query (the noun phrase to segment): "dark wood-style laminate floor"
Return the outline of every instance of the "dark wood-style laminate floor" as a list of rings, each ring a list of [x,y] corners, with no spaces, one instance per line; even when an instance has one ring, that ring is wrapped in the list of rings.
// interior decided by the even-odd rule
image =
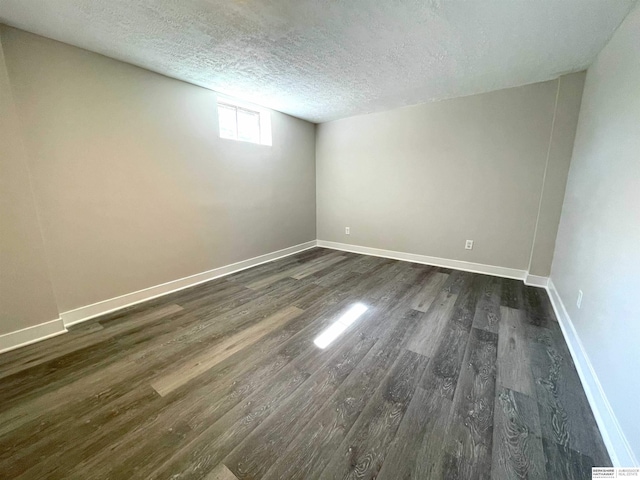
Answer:
[[[0,356],[0,478],[51,478],[270,479],[359,478],[398,479],[589,479],[591,466],[611,464],[544,289],[525,287],[522,282],[374,257],[316,248],[87,322],[65,334]]]

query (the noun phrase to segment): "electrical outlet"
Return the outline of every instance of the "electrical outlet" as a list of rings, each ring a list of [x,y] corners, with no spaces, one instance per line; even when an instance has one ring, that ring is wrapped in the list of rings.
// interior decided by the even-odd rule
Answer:
[[[350,235],[350,227],[345,227],[345,233],[346,235]]]
[[[583,300],[583,294],[582,290],[579,290],[578,293],[577,300],[576,304],[578,308],[581,308],[582,298]]]
[[[465,247],[465,249],[471,250],[473,247],[473,240],[466,240]]]

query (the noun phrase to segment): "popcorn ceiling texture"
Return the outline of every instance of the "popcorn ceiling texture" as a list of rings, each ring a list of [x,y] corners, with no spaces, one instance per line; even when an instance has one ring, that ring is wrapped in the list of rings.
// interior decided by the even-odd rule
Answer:
[[[79,0],[0,0],[1,22],[230,95],[315,122],[319,122],[434,100],[462,96],[542,81],[586,68],[601,50],[636,0],[389,0]]]

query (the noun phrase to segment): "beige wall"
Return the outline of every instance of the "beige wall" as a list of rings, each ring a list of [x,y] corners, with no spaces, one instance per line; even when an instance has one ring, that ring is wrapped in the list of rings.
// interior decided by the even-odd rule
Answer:
[[[15,29],[1,27],[7,65],[19,117],[22,121],[37,205],[56,296],[62,312],[315,239],[315,125],[272,111],[273,147],[268,147],[219,139],[215,93],[117,61]]]
[[[640,423],[638,419],[638,399],[640,395],[640,295],[640,49],[640,7],[635,7],[588,71],[552,270],[551,277],[567,310],[613,410],[637,459],[640,459]],[[578,290],[582,290],[584,294],[580,310],[576,305]],[[625,446],[616,445],[617,450]]]
[[[551,136],[557,93],[571,97],[559,99],[559,104],[570,103],[573,107],[582,87],[579,76],[568,79],[565,87],[559,90],[557,80],[467,97],[349,118],[319,125],[317,131],[317,201],[318,239],[517,269],[527,270],[529,266]],[[544,275],[544,264],[550,264],[555,229],[551,226],[539,231],[538,241],[551,242],[551,247],[541,246],[535,257],[543,266],[537,272]],[[558,147],[550,161],[566,164],[570,157],[570,149]],[[553,188],[549,187],[554,193],[563,188],[566,176],[559,167]],[[552,206],[545,205],[544,212],[561,209],[561,193]],[[464,250],[465,239],[474,239],[474,250]],[[562,135],[571,135],[570,128],[563,128]],[[345,236],[345,226],[350,226],[351,234]],[[565,140],[570,145],[574,142],[572,137]],[[573,108],[574,122],[578,111]]]
[[[38,224],[20,126],[15,113],[11,89],[5,66],[2,44],[0,41],[0,306],[0,335],[17,330],[53,320],[59,317],[44,256],[42,238]]]

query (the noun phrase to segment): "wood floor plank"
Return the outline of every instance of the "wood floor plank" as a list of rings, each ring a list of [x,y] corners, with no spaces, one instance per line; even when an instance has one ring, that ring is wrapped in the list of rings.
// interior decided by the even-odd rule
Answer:
[[[452,406],[452,413],[444,442],[443,457],[434,478],[466,478],[483,479],[490,478],[492,454],[493,417],[495,386],[496,378],[497,335],[483,330],[472,328]]]
[[[102,325],[94,325],[90,330],[80,331],[75,335],[75,341],[61,343],[29,357],[19,362],[12,362],[11,368],[3,368],[0,372],[0,381],[22,371],[32,379],[40,377],[44,386],[45,377],[49,383],[53,381],[52,374],[59,376],[67,375],[69,369],[77,368],[78,364],[73,360],[82,361],[87,357],[83,353],[97,344],[108,341],[113,337],[117,336],[171,316],[183,310],[181,306],[174,304],[170,304],[165,306],[154,308],[131,315],[126,322],[106,328]],[[14,385],[9,384],[10,378],[3,382],[7,389],[11,389],[11,397],[20,396],[20,390]],[[18,380],[20,384],[24,384],[22,375]],[[9,397],[5,397],[4,402],[8,401]],[[67,358],[66,363],[61,359]],[[68,365],[63,367],[63,362]]]
[[[148,381],[150,373],[174,364],[177,360],[184,361],[206,349],[211,341],[260,319],[268,312],[274,312],[291,300],[299,297],[299,292],[292,292],[277,299],[259,298],[238,306],[233,298],[223,303],[223,307],[215,306],[213,310],[224,313],[219,317],[212,316],[207,308],[204,314],[190,312],[196,317],[187,323],[188,329],[177,330],[171,325],[160,324],[160,334],[155,326],[130,333],[116,345],[108,344],[98,351],[100,355],[94,353],[86,358],[87,366],[56,382],[47,382],[45,392],[36,391],[28,397],[19,398],[19,403],[3,404],[7,410],[6,421],[0,423],[0,434],[31,422],[36,424],[53,410],[74,409],[83,398],[98,395],[105,389],[105,384],[117,383],[128,376],[132,388],[139,382]],[[78,396],[77,392],[83,392],[83,396]],[[302,291],[308,290],[303,286]]]
[[[560,445],[549,439],[543,437],[542,441],[546,460],[546,478],[550,478],[564,480],[574,480],[589,479],[592,475],[592,467],[597,466],[601,466],[590,457],[567,447]]]
[[[475,275],[471,273],[457,270],[453,270],[455,271],[450,271],[449,276],[447,280],[443,286],[443,290],[451,294],[456,295],[463,291],[467,288],[469,283],[474,279]]]
[[[306,261],[309,261],[318,256],[304,259],[301,259],[295,256],[286,257],[277,261],[268,262],[249,269],[234,273],[226,277],[229,282],[246,286],[246,284],[257,280],[301,265]]]
[[[415,297],[412,302],[412,308],[422,312],[427,312],[440,291],[450,275],[435,271],[428,278],[420,292]]]
[[[331,461],[319,476],[313,475],[309,478],[347,478],[351,476],[355,478],[374,478],[382,467],[383,462],[409,404],[428,359],[421,355],[405,350],[400,355],[389,373],[384,379],[347,435],[334,454]]]
[[[436,388],[425,389],[419,387],[414,394],[379,473],[375,478],[379,480],[414,479],[436,479],[438,462],[441,458],[443,445],[442,440],[446,435],[446,430],[451,412],[452,401],[444,398]]]
[[[396,297],[398,290],[406,290],[407,284],[404,275],[409,268],[401,262],[398,261],[387,264],[384,270],[381,269],[377,275],[375,280],[368,284],[366,290],[363,294],[364,299],[368,302],[374,303],[378,301],[384,301]]]
[[[237,352],[254,343],[274,329],[285,324],[302,313],[304,311],[292,305],[274,314],[262,321],[228,338],[216,346],[210,351],[190,360],[187,364],[181,366],[155,380],[151,385],[160,395],[164,396],[182,386]]]
[[[329,268],[319,271],[309,276],[311,281],[317,285],[327,288],[331,288],[341,283],[346,279],[353,277],[361,277],[360,273],[354,271],[354,266],[358,259],[348,258],[346,260],[334,265]]]
[[[476,276],[458,292],[452,315],[447,321],[438,344],[436,351],[431,360],[420,383],[424,389],[436,389],[442,397],[449,400],[453,399],[473,322],[479,298],[484,290],[488,277],[482,276]]]
[[[342,308],[338,308],[334,313],[327,312],[327,318],[318,319],[312,311],[307,311],[279,329],[274,331],[246,349],[237,353],[200,378],[199,386],[186,394],[206,399],[203,406],[194,404],[192,411],[185,410],[187,421],[196,429],[206,428],[211,421],[216,419],[253,392],[264,386],[267,380],[285,366],[294,361],[302,368],[306,368],[306,364],[318,359],[304,354],[313,348],[311,340],[337,316]],[[167,415],[173,415],[176,413],[168,411]]]
[[[501,306],[508,307],[514,309],[521,309],[523,305],[522,292],[522,282],[517,280],[512,279],[502,278],[501,281]]]
[[[497,277],[492,277],[486,284],[478,301],[477,307],[474,315],[473,324],[474,327],[492,332],[497,334],[499,329],[500,315],[501,289],[501,279]]]
[[[430,362],[420,382],[420,386],[427,391],[436,391],[444,399],[452,401],[456,389],[471,329],[475,306],[475,295],[460,297],[455,301],[461,298],[467,298],[462,304],[454,308],[449,319],[447,319],[436,349]]]
[[[546,291],[542,288],[534,287],[523,285],[523,291],[522,295],[523,299],[523,310],[526,315],[527,322],[533,325],[541,327],[550,327],[551,323],[555,322],[555,315],[552,307],[549,301]]]
[[[336,263],[346,259],[347,257],[338,254],[338,252],[333,252],[303,263],[298,265],[294,265],[287,269],[282,270],[265,277],[259,279],[246,284],[247,287],[254,290],[258,290],[286,277],[290,277],[294,278],[298,275],[302,274],[306,276],[307,273],[312,274],[334,263]]]
[[[494,414],[491,478],[494,480],[513,479],[547,479],[547,474],[545,467],[545,456],[542,442],[537,402],[533,399],[516,391],[507,388],[499,387],[497,391]]]
[[[309,372],[310,367],[313,372],[324,369],[325,365],[334,370],[344,363],[344,355],[353,350],[355,355],[364,354],[372,345],[372,339],[355,337],[355,343],[350,343],[335,351],[325,351],[312,347],[301,362],[295,361],[280,372],[263,388],[255,392],[206,429],[191,442],[173,454],[152,476],[169,477],[173,475],[196,476],[206,473],[239,445],[253,430],[278,409],[281,404],[314,374]],[[224,465],[231,466],[226,461]]]
[[[60,357],[35,367],[5,378],[0,381],[0,387],[3,392],[3,410],[8,414],[4,416],[4,421],[0,421],[0,436],[5,434],[28,419],[60,405],[49,400],[56,399],[62,402],[66,400],[72,401],[75,397],[70,395],[74,384],[78,382],[90,382],[89,378],[93,378],[101,374],[102,367],[113,364],[113,358],[118,356],[120,349],[116,341],[108,339],[99,343]]]
[[[364,339],[343,347],[330,363],[316,372],[283,402],[274,413],[266,419],[255,429],[228,455],[222,461],[239,479],[261,477],[276,461],[280,454],[306,425],[317,412],[334,393],[372,347],[376,339]]]
[[[154,473],[172,461],[185,460],[190,467],[198,467],[201,463],[189,461],[190,455],[195,455],[199,448],[205,448],[213,443],[215,448],[215,439],[220,440],[220,457],[212,458],[207,470],[199,472],[204,475],[221,460],[225,446],[225,440],[234,433],[241,438],[255,426],[281,399],[285,398],[309,377],[309,373],[290,363],[270,377],[269,384],[259,384],[257,389],[249,392],[232,403],[231,408],[220,416],[213,416],[210,422],[200,425],[188,425],[192,432],[184,436],[177,444],[173,430],[186,424],[179,414],[171,415],[174,411],[161,412],[157,418],[147,418],[138,431],[125,435],[121,447],[105,449],[75,465],[73,472],[77,475],[84,475],[88,472],[95,471],[97,467],[106,463],[109,456],[118,455],[118,464],[109,465],[105,478],[168,478],[172,475]],[[154,433],[154,444],[140,443],[141,432],[149,431]],[[183,404],[189,400],[206,403],[207,397],[196,398],[189,396],[183,398]],[[139,458],[145,458],[145,463],[141,466]],[[148,428],[157,424],[158,429]]]
[[[202,432],[195,436],[189,435],[186,440],[172,445],[174,438],[171,431],[162,436],[162,442],[156,445],[162,448],[163,458],[154,457],[152,462],[146,463],[142,468],[138,465],[140,456],[136,454],[129,454],[125,451],[120,454],[118,464],[109,464],[108,474],[103,478],[166,478],[188,472],[199,478],[209,473],[235,445],[275,409],[277,405],[300,386],[309,377],[308,373],[292,366],[282,370],[272,378],[268,390],[261,390],[249,396]],[[96,469],[96,465],[105,465],[107,455],[113,455],[104,449],[102,458],[93,457],[74,467],[73,473],[78,476],[85,475]],[[166,441],[170,442],[166,448]]]
[[[76,351],[83,348],[88,345],[96,343],[93,339],[94,333],[104,328],[98,322],[92,322],[84,325],[80,328],[70,329],[67,334],[54,337],[47,340],[47,348],[43,349],[41,344],[37,343],[25,346],[21,348],[0,354],[0,364],[2,367],[0,370],[0,379],[26,370],[30,368],[52,360],[71,351]]]
[[[499,328],[498,349],[497,380],[499,385],[536,398],[533,376],[531,370],[531,355],[525,329],[526,316],[523,311],[501,306],[501,319]]]
[[[269,262],[235,273],[225,277],[228,281],[244,285],[258,279],[266,277],[275,273],[284,271],[293,267],[302,265],[324,256],[331,254],[335,254],[335,251],[323,248],[312,248],[293,255]]]
[[[107,455],[116,455],[119,459],[117,477],[130,478],[134,472],[141,478],[145,478],[175,453],[175,431],[179,431],[186,423],[192,431],[182,439],[186,446],[235,407],[236,414],[241,411],[238,405],[256,392],[271,384],[271,379],[285,367],[310,374],[322,363],[318,350],[309,339],[339,315],[343,307],[337,309],[325,319],[315,317],[320,310],[306,312],[251,346],[250,352],[240,351],[201,376],[195,386],[173,392],[169,397],[170,403],[161,403],[141,410],[123,426],[127,429],[117,447],[106,449],[103,453]],[[139,442],[141,430],[157,440],[153,443]],[[83,467],[90,472],[96,467],[89,463]],[[96,453],[95,447],[91,456],[100,459],[100,452]],[[144,467],[140,465],[138,458],[146,458]],[[245,422],[241,428],[248,428],[252,422]],[[255,415],[251,421],[257,421],[262,417]],[[118,430],[112,423],[108,430]],[[245,430],[240,429],[238,435]]]
[[[397,321],[389,325],[378,339],[373,347],[326,404],[319,410],[304,428],[292,441],[265,475],[263,479],[308,479],[316,472],[321,472],[329,462],[333,453],[340,445],[346,435],[385,376],[389,374],[389,370],[393,364],[406,340],[407,334],[418,319],[418,312],[409,309],[404,315],[396,317]]]
[[[236,476],[223,464],[220,464],[206,476],[204,480],[238,480]]]
[[[142,312],[136,315],[127,316],[126,320],[114,321],[105,323],[101,322],[103,328],[99,335],[95,335],[96,338],[103,337],[117,337],[129,331],[132,331],[163,319],[170,317],[176,313],[184,311],[183,307],[176,304],[171,304],[155,308]]]
[[[121,476],[130,476],[130,472],[124,469],[128,467],[129,462],[122,459],[127,456],[130,451],[134,451],[138,457],[146,458],[148,463],[154,458],[161,458],[164,450],[170,446],[176,439],[174,432],[181,431],[182,425],[193,420],[189,420],[189,403],[185,408],[183,403],[178,403],[174,413],[169,410],[161,415],[166,419],[161,422],[155,420],[152,425],[160,425],[164,424],[169,429],[169,433],[150,431],[154,438],[165,438],[162,443],[162,448],[158,447],[140,450],[135,442],[133,445],[125,445],[125,451],[119,454],[121,461]],[[203,398],[206,408],[198,415],[203,418],[191,427],[195,429],[198,422],[204,425],[208,419],[215,419],[215,415],[220,411],[225,412],[228,406],[238,402],[241,398],[235,394],[241,395],[258,384],[260,378],[260,374],[266,371],[267,365],[260,365],[261,370],[252,375],[246,380],[239,378],[234,381],[229,394],[221,398],[220,394],[216,395],[214,391],[207,391],[201,388],[201,393],[196,391],[197,398]],[[287,347],[286,352],[289,357],[296,355],[295,351]],[[134,462],[133,464],[139,473],[144,472],[144,469],[140,469]],[[243,363],[251,362],[250,358],[243,358]],[[216,382],[216,386],[220,386],[220,382]],[[278,362],[276,362],[273,367],[277,367]],[[149,425],[145,429],[149,431]],[[271,357],[267,359],[271,362]],[[131,461],[136,461],[133,457]],[[294,322],[298,322],[297,318]]]
[[[295,359],[296,368],[311,372],[319,359],[304,352],[310,350],[314,352],[318,351],[311,341],[315,334],[335,318],[330,315],[326,318],[317,318],[318,312],[325,311],[321,308],[315,311],[309,310],[281,328],[281,332],[275,331],[252,346],[251,350],[248,354],[242,351],[231,357],[200,377],[196,389],[192,386],[189,391],[178,390],[179,395],[171,394],[172,403],[153,416],[158,418],[143,428],[160,441],[162,447],[143,444],[141,449],[137,437],[131,434],[129,440],[123,440],[121,449],[109,453],[119,455],[122,464],[121,473],[125,476],[129,476],[128,463],[141,475],[147,471],[135,463],[136,458],[146,458],[148,467],[153,469],[155,459],[166,460],[167,456],[172,454],[172,450],[166,450],[163,438],[170,437],[159,426],[171,427],[178,422],[188,422],[197,436],[251,394],[268,384],[273,374]],[[132,461],[122,461],[125,456]],[[234,363],[234,356],[240,360]],[[189,397],[196,400],[189,403]],[[340,315],[337,308],[335,315]],[[286,342],[279,346],[287,338]]]
[[[342,256],[337,256],[332,258],[328,259],[311,266],[306,266],[301,268],[291,275],[292,278],[299,280],[307,277],[321,271],[326,269],[334,264],[344,261],[348,257]]]
[[[21,437],[1,438],[0,470],[3,474],[1,478],[69,478],[70,466],[92,454],[92,446],[99,444],[110,445],[119,438],[118,428],[104,428],[113,418],[126,419],[134,412],[159,396],[151,388],[143,389],[137,388],[111,397],[96,399],[81,410],[54,416],[35,428],[28,428]],[[41,452],[56,452],[44,456]],[[37,456],[39,461],[33,462]]]
[[[245,287],[229,281],[221,282],[216,287],[209,287],[208,285],[204,288],[194,289],[176,297],[174,302],[187,310],[191,310],[200,306],[210,306],[219,302],[222,302],[230,298],[237,298],[237,296],[242,295],[257,297],[257,295],[251,293],[251,291]],[[111,323],[108,319],[106,323]],[[126,321],[126,317],[123,319]]]
[[[358,273],[365,274],[369,273],[374,270],[384,265],[389,264],[393,262],[393,260],[381,257],[374,257],[366,255],[356,255],[354,264],[353,265],[353,271]]]
[[[426,357],[433,357],[438,347],[448,321],[453,313],[457,295],[449,293],[445,289],[441,289],[428,312],[425,313],[412,338],[407,345],[407,349],[420,354]]]

